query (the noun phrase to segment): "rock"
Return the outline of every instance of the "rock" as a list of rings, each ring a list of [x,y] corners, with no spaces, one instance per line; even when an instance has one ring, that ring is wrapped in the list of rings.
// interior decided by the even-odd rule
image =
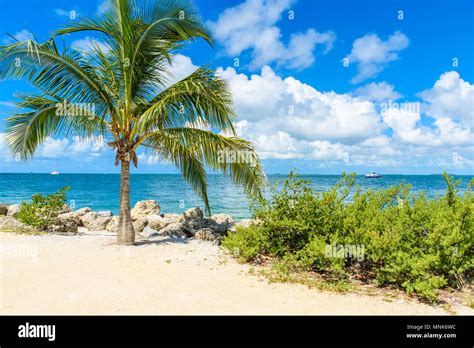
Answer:
[[[97,214],[102,217],[112,217],[113,215],[114,214],[110,211],[98,211]]]
[[[65,212],[67,213],[62,213],[58,215],[58,219],[62,221],[63,220],[74,220],[78,225],[78,221],[79,220],[75,219],[74,212]]]
[[[142,236],[147,238],[155,236],[159,234],[158,230],[156,230],[148,226],[145,226],[145,227],[141,233],[140,233]]]
[[[152,215],[159,214],[160,212],[160,207],[157,201],[153,200],[147,200],[143,201],[138,201],[135,205],[133,209],[131,210],[131,214],[132,220],[136,220],[140,218],[144,218],[148,216],[148,215]]]
[[[176,223],[172,223],[170,224],[158,231],[158,234],[166,236],[187,237],[189,233],[186,233],[186,230],[183,223],[178,222]]]
[[[235,223],[235,222],[231,216],[226,214],[214,214],[216,215],[212,215],[211,219],[207,219],[206,223],[206,227],[211,229],[216,233],[220,235],[225,235],[229,229],[230,230]]]
[[[220,237],[214,231],[208,228],[204,228],[195,232],[194,237],[195,239],[207,241],[214,241],[218,239]]]
[[[26,231],[36,231],[33,227],[26,225],[12,217],[13,216],[0,216],[0,230],[5,231],[17,232]]]
[[[7,214],[9,205],[7,204],[0,204],[0,216],[8,215]]]
[[[161,215],[152,215],[147,217],[148,222],[147,226],[148,226],[156,230],[159,230],[163,228],[172,223],[180,222],[179,221],[182,215],[174,214],[165,214]]]
[[[73,216],[73,212],[68,212],[70,213],[66,213],[58,215],[58,218],[56,222],[52,225],[47,228],[48,233],[49,232],[56,233],[77,233],[78,231],[78,224],[76,220],[75,220]]]
[[[58,213],[61,214],[68,213],[72,211],[70,207],[66,204],[64,204],[60,212]]]
[[[196,208],[191,208],[187,210],[183,213],[183,218],[188,221],[191,220],[195,220],[199,221],[202,220],[204,215],[202,211],[199,207],[194,207]]]
[[[241,220],[232,225],[228,230],[229,231],[234,232],[236,231],[236,227],[238,226],[246,228],[250,227],[252,225],[259,225],[260,221],[259,220],[249,219],[245,219]]]
[[[140,234],[143,230],[147,224],[148,222],[146,219],[140,218],[136,220],[132,220],[133,228],[134,228],[135,234]]]
[[[117,232],[118,228],[119,217],[117,216],[113,216],[109,222],[106,227],[106,230],[110,232]]]
[[[83,207],[73,212],[74,219],[78,222],[79,225],[82,225],[81,218],[83,216],[88,213],[92,211],[92,209],[88,207]]]
[[[225,214],[215,214],[211,216],[212,221],[213,220],[217,222],[216,223],[220,224],[224,224],[229,225],[234,223],[234,219],[229,215]]]
[[[100,231],[105,230],[107,225],[113,217],[105,217],[101,216],[96,212],[91,211],[83,215],[80,219],[81,224],[86,227],[89,231]]]
[[[20,204],[13,204],[8,206],[7,213],[8,216],[12,216],[20,211]]]

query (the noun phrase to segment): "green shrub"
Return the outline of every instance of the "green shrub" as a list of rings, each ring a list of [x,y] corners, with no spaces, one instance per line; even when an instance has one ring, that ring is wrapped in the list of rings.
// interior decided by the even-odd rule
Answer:
[[[332,280],[347,280],[356,273],[363,279],[383,285],[393,284],[405,289],[409,293],[415,293],[424,298],[435,300],[437,289],[447,286],[459,288],[473,277],[473,216],[474,198],[471,191],[472,181],[462,196],[458,189],[459,181],[454,181],[447,173],[443,174],[447,187],[445,196],[429,200],[425,194],[412,194],[410,185],[401,185],[377,191],[369,190],[362,192],[361,187],[354,188],[354,175],[343,175],[342,180],[327,192],[316,192],[309,186],[309,182],[298,178],[297,174],[291,173],[279,191],[275,187],[272,199],[259,201],[254,211],[254,216],[261,224],[239,229],[224,238],[223,245],[244,260],[253,260],[260,254],[272,256],[287,269],[298,271],[315,271]],[[345,201],[352,190],[356,190],[350,202]]]
[[[50,226],[55,224],[57,220],[57,217],[64,207],[66,203],[66,192],[70,190],[70,186],[66,186],[55,193],[44,196],[41,194],[33,194],[31,202],[23,202],[22,201],[19,212],[14,216],[20,221],[28,225],[36,228],[40,230],[45,230]]]

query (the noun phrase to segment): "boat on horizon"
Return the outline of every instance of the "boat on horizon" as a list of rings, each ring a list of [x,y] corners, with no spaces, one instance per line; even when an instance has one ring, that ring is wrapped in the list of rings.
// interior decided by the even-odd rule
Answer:
[[[61,174],[57,171],[55,170],[50,173],[52,175],[57,175]]]
[[[372,172],[364,175],[366,176],[364,177],[369,178],[380,178],[383,176],[375,172]]]

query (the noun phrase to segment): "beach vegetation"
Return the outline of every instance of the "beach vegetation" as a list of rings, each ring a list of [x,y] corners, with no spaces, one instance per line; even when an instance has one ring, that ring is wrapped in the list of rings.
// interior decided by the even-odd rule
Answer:
[[[273,270],[285,275],[312,272],[319,274],[328,282],[347,282],[355,278],[367,283],[400,287],[410,294],[415,294],[424,299],[433,300],[437,299],[437,290],[443,288],[459,289],[472,281],[474,257],[474,231],[472,179],[463,193],[458,190],[459,182],[447,174],[443,174],[447,187],[445,195],[429,199],[425,193],[412,194],[410,185],[404,184],[383,189],[362,191],[355,183],[355,176],[343,174],[339,183],[325,192],[317,192],[310,186],[310,182],[299,178],[293,171],[279,188],[275,185],[271,198],[263,198],[255,203],[254,216],[260,223],[246,227],[238,226],[235,233],[231,233],[223,239],[222,245],[241,261],[254,262],[264,255],[274,259]]]
[[[43,195],[38,193],[33,195],[31,202],[24,201],[21,203],[19,212],[14,215],[15,218],[26,225],[31,226],[41,231],[45,231],[49,227],[57,223],[58,216],[64,209],[66,205],[66,194],[70,189],[69,185],[60,189],[56,192],[48,195]]]

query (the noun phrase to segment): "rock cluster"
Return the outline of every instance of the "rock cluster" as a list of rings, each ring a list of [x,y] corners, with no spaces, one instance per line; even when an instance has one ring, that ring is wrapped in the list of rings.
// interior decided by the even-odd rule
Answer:
[[[234,231],[236,224],[249,225],[253,220],[243,220],[237,224],[231,216],[224,214],[216,214],[207,219],[199,207],[191,208],[180,214],[161,214],[159,203],[153,200],[138,201],[130,212],[134,229],[138,238],[152,238],[162,236],[170,236],[178,238],[194,238],[202,240],[217,242],[230,231]],[[93,211],[90,207],[85,207],[72,211],[66,206],[62,213],[58,215],[57,223],[47,230],[54,233],[78,233],[78,227],[84,227],[91,231],[102,231],[117,232],[118,228],[119,216],[113,216],[112,211]],[[13,215],[19,211],[19,205],[0,204],[0,229],[29,229],[25,225],[14,219]]]

